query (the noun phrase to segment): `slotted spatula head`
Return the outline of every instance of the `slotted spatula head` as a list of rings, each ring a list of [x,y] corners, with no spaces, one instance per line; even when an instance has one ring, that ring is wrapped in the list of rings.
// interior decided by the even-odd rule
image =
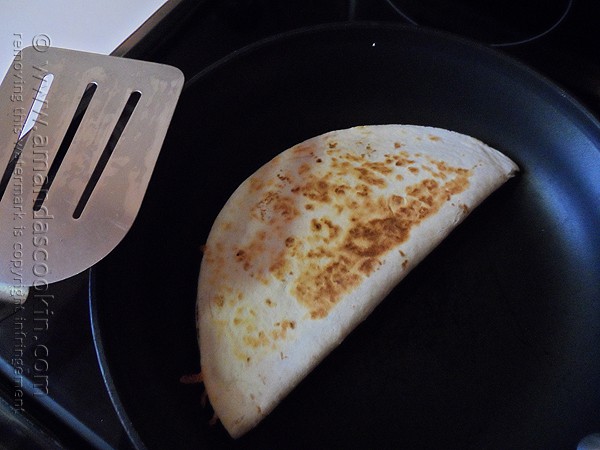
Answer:
[[[0,195],[0,282],[14,286],[39,286],[66,278],[87,269],[108,254],[124,237],[137,215],[183,85],[184,77],[178,69],[164,65],[63,49],[27,47],[16,57],[0,87]]]

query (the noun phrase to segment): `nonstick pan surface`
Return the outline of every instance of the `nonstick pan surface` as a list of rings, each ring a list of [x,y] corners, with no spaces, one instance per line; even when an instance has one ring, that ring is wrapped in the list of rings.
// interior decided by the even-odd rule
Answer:
[[[277,36],[235,53],[191,79],[184,91],[141,210],[133,228],[118,248],[93,270],[90,294],[93,328],[101,364],[116,407],[135,446],[156,449],[289,448],[575,448],[579,440],[600,428],[600,124],[559,88],[527,68],[486,47],[440,33],[410,27],[365,24],[326,26]],[[358,125],[390,123],[431,125],[469,134],[504,152],[520,165],[522,172],[490,197],[400,284],[376,310],[253,431],[234,442],[220,426],[208,427],[211,411],[200,406],[201,385],[181,385],[180,376],[200,370],[195,327],[195,299],[201,247],[219,210],[238,185],[263,164],[297,142],[328,131]]]

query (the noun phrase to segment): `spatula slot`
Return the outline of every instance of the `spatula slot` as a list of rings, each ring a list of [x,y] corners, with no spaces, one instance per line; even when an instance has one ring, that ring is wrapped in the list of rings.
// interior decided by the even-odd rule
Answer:
[[[77,131],[85,113],[97,88],[96,82],[92,82],[87,85],[80,101],[76,109],[72,120],[64,136],[40,190],[34,204],[33,211],[39,211],[47,195],[48,191],[69,148]]]
[[[46,97],[54,78],[54,74],[48,73],[40,80],[40,84],[37,89],[33,89],[36,93],[31,106],[21,130],[7,166],[0,182],[0,200],[2,199],[13,173],[31,133],[30,132],[36,128],[36,124],[40,115],[47,115],[42,111],[46,106]]]
[[[168,65],[52,47],[40,51],[32,46],[23,49],[8,70],[0,85],[0,258],[0,283],[29,286],[60,281],[95,265],[118,245],[131,227],[140,208],[184,83],[183,72]]]
[[[74,220],[80,218],[83,211],[93,191],[105,168],[118,142],[142,95],[140,91],[133,91],[130,95],[118,120],[91,176],[74,211],[73,216]]]

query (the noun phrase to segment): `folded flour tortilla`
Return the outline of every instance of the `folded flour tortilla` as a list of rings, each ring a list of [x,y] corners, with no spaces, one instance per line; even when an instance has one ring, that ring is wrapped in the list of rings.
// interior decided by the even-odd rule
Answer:
[[[275,157],[240,185],[218,215],[208,238],[199,276],[197,312],[202,373],[209,399],[217,415],[232,437],[239,437],[257,424],[332,350],[381,302],[395,285],[438,244],[475,207],[519,169],[510,159],[476,139],[446,130],[421,126],[381,125],[359,127],[327,133],[299,144]]]

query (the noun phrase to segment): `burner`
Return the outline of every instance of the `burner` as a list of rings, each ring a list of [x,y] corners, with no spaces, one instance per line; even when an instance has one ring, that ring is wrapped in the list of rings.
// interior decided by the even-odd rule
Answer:
[[[540,38],[558,26],[567,15],[572,5],[572,0],[507,0],[503,1],[493,0],[459,0],[452,2],[441,0],[386,0],[398,15],[410,23],[440,29],[479,40],[496,47],[521,44]]]

